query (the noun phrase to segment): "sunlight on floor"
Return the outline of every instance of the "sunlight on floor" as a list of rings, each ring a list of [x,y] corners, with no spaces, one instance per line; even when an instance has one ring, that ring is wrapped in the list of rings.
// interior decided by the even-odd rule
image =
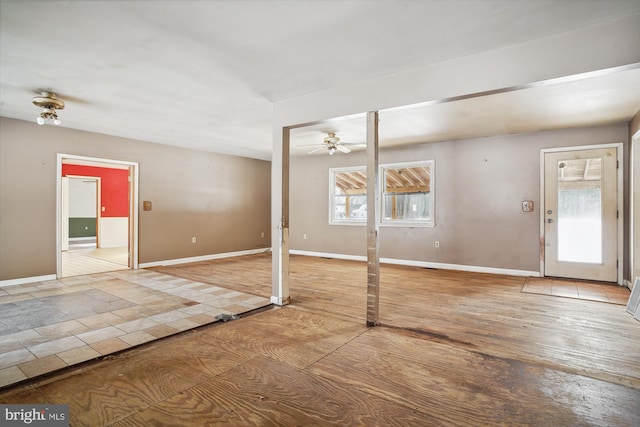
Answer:
[[[62,277],[68,277],[128,269],[128,251],[127,247],[113,248],[97,248],[76,249],[62,252]]]

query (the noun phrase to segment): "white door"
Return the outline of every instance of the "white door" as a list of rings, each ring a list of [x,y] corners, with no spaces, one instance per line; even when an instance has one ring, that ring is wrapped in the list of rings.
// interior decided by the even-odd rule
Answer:
[[[545,249],[544,254],[545,276],[550,276],[613,282],[617,282],[617,243],[617,148],[604,148],[544,153],[544,235]]]

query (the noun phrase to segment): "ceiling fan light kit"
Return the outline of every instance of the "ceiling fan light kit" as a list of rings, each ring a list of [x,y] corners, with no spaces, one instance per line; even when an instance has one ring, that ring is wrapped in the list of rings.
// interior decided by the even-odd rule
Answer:
[[[61,122],[57,115],[57,110],[61,110],[64,109],[65,104],[62,100],[57,98],[55,93],[43,91],[40,96],[33,97],[32,103],[43,110],[42,111],[35,121],[40,125],[44,125],[46,123],[52,123],[59,126]]]
[[[365,144],[357,143],[348,143],[342,142],[339,137],[336,136],[335,133],[329,132],[327,137],[324,138],[322,144],[321,142],[321,147],[315,149],[308,153],[310,154],[314,153],[326,148],[330,156],[331,155],[335,155],[336,151],[340,151],[344,153],[350,153],[352,149],[350,149],[344,145],[365,146]]]

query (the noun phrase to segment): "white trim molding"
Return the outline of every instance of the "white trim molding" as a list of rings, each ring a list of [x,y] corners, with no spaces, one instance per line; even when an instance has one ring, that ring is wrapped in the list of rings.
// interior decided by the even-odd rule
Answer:
[[[227,258],[241,256],[270,252],[272,248],[264,248],[260,249],[257,249],[241,251],[222,253],[200,256],[167,260],[144,263],[139,264],[139,268],[146,268],[162,266],[167,266],[188,263],[204,261]]]
[[[545,268],[544,251],[545,228],[544,223],[545,219],[544,206],[545,184],[545,176],[544,171],[545,163],[545,154],[551,153],[590,150],[616,148],[618,166],[616,171],[617,187],[616,185],[618,218],[617,229],[617,248],[618,270],[616,283],[621,286],[625,284],[623,275],[625,266],[624,249],[624,224],[625,220],[624,201],[624,143],[603,143],[605,144],[582,145],[540,149],[539,156],[540,165],[539,176],[540,205],[539,222],[540,250],[541,252],[539,277],[544,277]]]
[[[129,170],[129,207],[128,236],[130,264],[129,269],[135,269],[139,268],[138,262],[139,236],[138,199],[139,201],[139,163],[137,162],[82,156],[71,154],[58,153],[56,167],[56,264],[57,278],[62,278],[62,236],[63,232],[61,223],[62,221],[62,169],[63,163],[67,160],[74,164],[126,169]]]
[[[490,267],[474,266],[423,261],[407,260],[388,258],[381,258],[380,262],[384,264],[388,264],[419,267],[424,268],[442,269],[460,271],[495,274],[506,275],[530,277],[540,277],[539,271],[532,271],[512,269],[506,269]],[[289,254],[297,255],[339,259],[348,260],[360,261],[367,262],[366,256],[327,253],[296,250],[291,250]]]
[[[362,261],[367,262],[367,256],[357,255],[339,254],[319,252],[298,250],[290,250],[290,255],[299,255],[316,257],[325,258],[331,258],[347,260]]]
[[[29,277],[14,279],[4,280],[0,281],[0,286],[10,286],[26,284],[31,283],[48,281],[52,280],[56,280],[56,274],[51,274],[47,275]]]
[[[271,296],[270,299],[271,304],[280,305],[278,306],[283,306],[288,304],[288,301],[284,301],[282,297],[275,296]]]

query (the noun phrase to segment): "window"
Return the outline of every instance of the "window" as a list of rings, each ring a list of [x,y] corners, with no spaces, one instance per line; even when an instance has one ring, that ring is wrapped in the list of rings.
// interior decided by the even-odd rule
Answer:
[[[330,198],[329,211],[330,224],[364,224],[366,221],[367,199],[366,194],[366,171],[365,167],[353,167],[349,168],[334,168],[330,169]]]
[[[381,165],[382,215],[382,224],[388,224],[434,226],[434,199],[432,189],[434,185],[433,174],[434,161],[429,161],[385,165]]]
[[[433,193],[434,181],[433,177],[434,160],[417,162],[380,165],[381,213],[381,224],[386,225],[409,226],[434,226],[434,200]],[[367,217],[366,171],[364,166],[345,168],[330,168],[330,183],[329,224],[352,224],[365,225]]]

